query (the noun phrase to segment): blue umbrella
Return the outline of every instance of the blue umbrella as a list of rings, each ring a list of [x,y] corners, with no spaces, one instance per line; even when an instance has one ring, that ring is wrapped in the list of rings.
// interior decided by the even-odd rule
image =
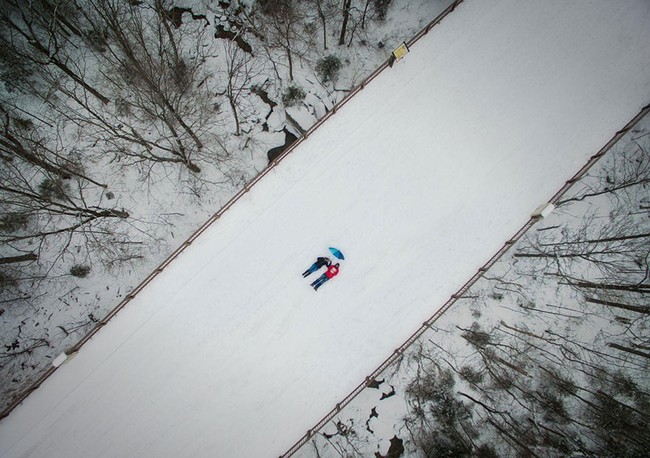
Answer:
[[[330,252],[336,257],[341,260],[345,260],[344,256],[340,250],[336,248],[330,247],[329,248]]]

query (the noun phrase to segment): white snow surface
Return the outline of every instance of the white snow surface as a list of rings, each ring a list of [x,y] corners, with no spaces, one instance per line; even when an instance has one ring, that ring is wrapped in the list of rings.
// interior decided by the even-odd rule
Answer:
[[[460,286],[590,157],[650,100],[650,3],[646,0],[466,1],[413,47],[405,59],[383,73],[311,136],[209,229],[72,358],[0,424],[0,457],[276,457],[285,451],[396,348]],[[315,293],[300,274],[332,244],[346,253],[339,275]]]

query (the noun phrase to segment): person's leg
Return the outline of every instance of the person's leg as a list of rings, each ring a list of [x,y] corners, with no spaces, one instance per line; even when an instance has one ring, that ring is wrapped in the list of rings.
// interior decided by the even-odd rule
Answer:
[[[311,267],[302,274],[305,278],[311,274],[312,273],[318,270],[318,266],[317,263],[313,263]]]
[[[315,288],[317,290],[326,282],[330,279],[325,275],[323,275],[322,280]]]
[[[311,283],[311,286],[317,289],[318,286],[320,286],[324,280],[323,279],[328,277],[324,274]]]

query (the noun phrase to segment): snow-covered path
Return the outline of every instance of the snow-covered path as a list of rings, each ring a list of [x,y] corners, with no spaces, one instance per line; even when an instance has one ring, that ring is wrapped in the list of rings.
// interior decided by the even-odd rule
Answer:
[[[650,3],[646,0],[466,1],[411,49],[405,60],[383,73],[277,167],[162,273],[73,358],[0,424],[0,457],[269,457],[281,454],[425,320],[569,177],[650,99]],[[346,253],[340,275],[315,293],[299,274],[332,244]]]

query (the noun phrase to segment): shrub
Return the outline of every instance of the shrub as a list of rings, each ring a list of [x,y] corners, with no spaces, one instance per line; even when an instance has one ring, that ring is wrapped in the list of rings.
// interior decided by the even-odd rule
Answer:
[[[495,450],[490,445],[486,444],[483,444],[474,450],[474,456],[477,458],[499,458],[499,456]]]
[[[121,98],[119,98],[115,100],[115,106],[116,112],[118,116],[126,116],[131,115],[132,111],[131,110],[131,106],[128,101],[125,100]]]
[[[378,18],[382,21],[386,19],[387,11],[390,4],[392,0],[375,0],[374,3],[375,12],[377,13]]]
[[[465,366],[459,369],[459,374],[463,379],[472,384],[478,384],[482,382],[484,377],[482,372],[480,372],[474,368],[470,366]]]
[[[447,397],[447,393],[451,392],[454,385],[454,378],[450,371],[441,371],[425,372],[419,377],[414,379],[406,388],[406,393],[408,397],[417,399],[421,402],[432,401],[436,402]]]
[[[481,330],[477,322],[474,322],[472,326],[469,330],[465,330],[462,335],[467,341],[475,347],[480,349],[484,349],[487,345],[491,343],[491,338],[489,334]]]
[[[86,265],[76,264],[71,267],[69,273],[70,271],[70,275],[80,278],[86,278],[90,271],[90,267]]]
[[[15,277],[11,274],[0,270],[0,286],[1,288],[5,288],[12,287],[17,285],[17,281]]]
[[[411,381],[404,391],[412,409],[409,420],[415,425],[427,425],[413,428],[411,431],[413,444],[427,457],[441,457],[458,458],[471,456],[471,449],[461,440],[457,431],[461,428],[466,431],[468,426],[466,421],[470,416],[469,411],[456,396],[453,389],[455,382],[453,373],[447,369],[429,367],[428,370],[423,370],[415,380]]]
[[[291,85],[286,89],[282,95],[282,100],[285,106],[289,107],[297,105],[303,101],[306,95],[303,89],[295,85]]]
[[[70,152],[67,156],[66,160],[64,164],[66,169],[67,170],[75,174],[79,174],[81,175],[85,173],[84,164],[87,160],[81,152],[75,149]]]
[[[38,191],[41,196],[42,197],[47,200],[60,200],[64,199],[66,195],[65,188],[65,184],[61,178],[45,178],[38,186]]]
[[[541,379],[543,386],[554,391],[559,395],[563,397],[572,394],[577,394],[578,388],[573,380],[564,376],[552,368],[545,369]]]
[[[504,296],[502,293],[493,292],[488,296],[492,299],[501,301],[499,300],[501,300],[505,297]]]
[[[268,16],[272,16],[277,15],[283,17],[291,16],[294,10],[293,0],[257,0],[256,6],[262,14]]]
[[[0,217],[0,233],[7,233],[5,234],[15,233],[21,229],[26,227],[29,219],[28,215],[19,213],[9,213]]]
[[[538,393],[540,400],[540,404],[544,413],[544,420],[551,423],[562,424],[567,422],[568,414],[563,401],[557,394],[546,391],[542,391]]]
[[[19,118],[14,118],[13,121],[16,126],[22,130],[27,131],[31,130],[34,128],[34,124],[32,120]]]
[[[4,85],[8,92],[20,91],[25,84],[33,71],[32,64],[26,59],[21,58],[7,46],[0,46],[0,80]]]
[[[85,36],[87,44],[93,49],[103,54],[108,48],[108,44],[105,36],[100,32],[96,30],[90,30],[86,31]]]
[[[453,434],[445,435],[438,431],[434,430],[422,429],[414,440],[417,447],[426,457],[447,458],[463,458],[471,456],[471,450],[467,446],[460,438],[458,434]]]
[[[619,369],[615,374],[612,375],[612,378],[610,390],[613,395],[620,395],[632,398],[640,391],[636,383],[631,379],[629,375]]]
[[[417,400],[416,404],[422,404],[427,403],[428,407],[421,413],[426,414],[431,414],[439,422],[443,425],[450,426],[456,421],[465,417],[467,413],[462,407],[461,403],[455,396],[453,389],[455,382],[453,374],[448,370],[439,370],[434,372],[426,372],[421,376],[413,381],[407,386],[405,391],[408,398],[412,400]]]
[[[331,82],[335,82],[337,78],[342,65],[340,60],[337,56],[329,55],[324,58],[319,60],[316,66],[316,71],[319,76],[324,83]]]
[[[176,85],[178,89],[182,90],[189,86],[191,82],[191,78],[190,71],[185,60],[180,59],[171,67],[173,81]]]

